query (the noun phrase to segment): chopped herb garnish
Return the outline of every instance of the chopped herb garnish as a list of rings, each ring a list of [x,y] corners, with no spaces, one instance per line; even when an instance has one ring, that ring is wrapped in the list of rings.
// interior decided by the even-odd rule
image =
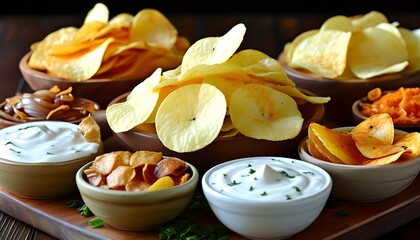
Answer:
[[[90,226],[91,225],[94,229],[95,228],[103,227],[104,225],[104,224],[103,220],[99,219],[100,218],[96,218],[94,219],[93,219],[88,222]]]
[[[67,206],[71,208],[78,208],[83,206],[84,204],[84,202],[82,200],[72,199],[68,201],[67,202]]]
[[[159,240],[175,240],[179,239],[196,240],[206,239],[211,240],[227,240],[228,238],[227,232],[225,227],[221,223],[206,225],[208,226],[201,226],[192,222],[189,218],[183,217],[184,218],[179,218],[167,224],[162,226],[158,228],[159,234]]]
[[[292,187],[296,190],[296,191],[300,193],[301,191],[301,189],[299,187],[295,186]]]
[[[225,179],[228,175],[227,174],[223,174],[223,176]]]
[[[248,167],[252,167],[252,164],[248,164]]]
[[[77,209],[80,213],[83,216],[87,216],[85,217],[90,216],[94,214],[90,211],[90,210],[86,204],[85,204]]]
[[[294,178],[295,176],[290,175],[285,171],[284,170],[279,172],[289,178]]]
[[[236,182],[236,180],[231,181],[233,182],[227,184],[228,186],[232,186],[241,184],[241,182]]]
[[[253,191],[254,189],[254,187],[252,186],[250,186],[249,191]]]
[[[255,173],[257,171],[251,168],[249,172],[251,174]]]
[[[265,196],[269,194],[265,191],[259,195],[264,196]]]
[[[287,200],[291,200],[293,198],[291,196],[286,194],[286,198]]]

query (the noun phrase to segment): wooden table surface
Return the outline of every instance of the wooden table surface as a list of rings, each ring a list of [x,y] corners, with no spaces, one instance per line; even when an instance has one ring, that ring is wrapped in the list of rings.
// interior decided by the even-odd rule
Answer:
[[[300,33],[307,30],[318,28],[327,18],[339,13],[284,13],[279,14],[273,13],[246,13],[242,14],[236,13],[228,14],[226,12],[222,14],[196,13],[184,13],[180,14],[174,13],[167,14],[168,17],[178,29],[180,34],[185,36],[192,42],[207,36],[220,36],[227,32],[233,26],[240,22],[244,23],[247,28],[245,38],[239,49],[257,49],[276,59],[286,42],[290,41]],[[29,50],[31,44],[40,40],[48,34],[62,27],[73,26],[78,27],[82,25],[85,14],[76,14],[56,15],[52,14],[42,15],[18,14],[0,14],[0,100],[13,95],[17,89],[23,91],[31,91],[26,85],[22,85],[21,76],[18,65],[19,61]],[[389,221],[383,223],[384,228],[379,231],[384,234],[380,239],[420,239],[420,210],[416,211],[395,213],[395,222]],[[38,230],[4,213],[0,213],[0,239],[7,239],[7,235],[13,239],[55,239]],[[390,21],[398,21],[400,25],[410,29],[420,28],[420,16],[416,11],[402,12],[390,12],[386,13]],[[353,14],[361,14],[366,12],[356,12]],[[415,204],[419,209],[418,200]]]

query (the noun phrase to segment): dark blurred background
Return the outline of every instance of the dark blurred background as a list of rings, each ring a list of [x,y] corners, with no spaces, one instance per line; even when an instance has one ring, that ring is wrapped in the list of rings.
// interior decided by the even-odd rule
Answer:
[[[162,0],[110,0],[106,1],[100,1],[109,7],[111,16],[123,12],[135,14],[140,9],[148,7],[152,8],[156,8],[166,14],[175,13],[218,13],[222,14],[239,13],[307,13],[320,12],[334,14],[343,14],[347,15],[362,14],[374,10],[380,11],[386,14],[393,12],[419,12],[420,5],[417,0],[403,1],[360,0],[344,1],[325,1],[321,0],[309,1],[290,0],[286,1],[282,0],[266,0],[248,1],[210,0],[206,1]],[[95,5],[99,1],[85,0],[74,1],[70,0],[42,1],[19,0],[17,1],[9,1],[0,7],[0,14],[84,14]]]

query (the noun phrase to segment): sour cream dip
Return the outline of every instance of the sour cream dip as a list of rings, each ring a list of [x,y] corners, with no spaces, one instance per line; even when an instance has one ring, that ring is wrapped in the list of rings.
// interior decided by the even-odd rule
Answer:
[[[230,198],[257,201],[289,201],[308,197],[316,194],[331,186],[331,179],[325,171],[316,166],[303,161],[288,158],[274,157],[252,157],[225,162],[214,167],[204,174],[203,181],[207,181],[208,186],[215,191]]]
[[[85,138],[81,133],[77,124],[61,121],[38,121],[19,124],[4,128],[0,130],[0,158],[12,161],[25,163],[62,162],[91,155],[98,152],[100,145],[97,143],[87,142]]]

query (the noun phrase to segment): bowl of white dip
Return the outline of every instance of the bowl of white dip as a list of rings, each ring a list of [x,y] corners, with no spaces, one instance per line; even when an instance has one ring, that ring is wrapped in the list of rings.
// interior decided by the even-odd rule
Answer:
[[[73,193],[77,190],[75,176],[78,169],[85,164],[93,160],[95,157],[103,152],[103,146],[102,142],[89,142],[79,130],[79,125],[72,123],[61,121],[40,121],[19,124],[4,128],[0,130],[0,185],[9,192],[22,197],[36,199],[46,199],[64,196]]]
[[[299,160],[280,157],[262,156],[236,159],[217,165],[210,169],[203,175],[202,184],[204,194],[212,210],[218,219],[229,229],[249,239],[282,239],[290,237],[311,225],[319,215],[324,207],[329,196],[332,186],[331,176],[324,170],[312,164]]]

